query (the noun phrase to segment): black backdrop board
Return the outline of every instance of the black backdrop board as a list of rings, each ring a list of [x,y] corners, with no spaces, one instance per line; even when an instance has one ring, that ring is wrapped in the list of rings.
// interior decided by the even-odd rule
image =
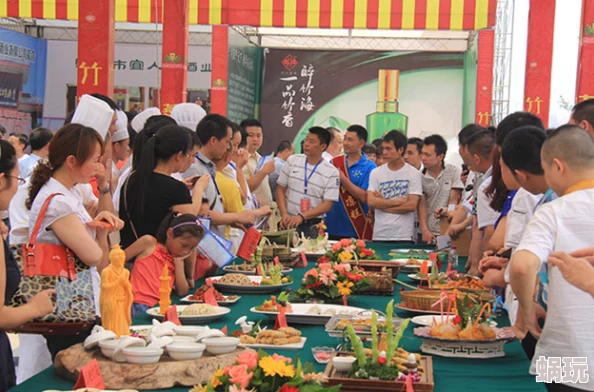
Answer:
[[[264,143],[261,152],[266,154],[275,150],[280,141],[287,139],[294,142],[298,151],[306,129],[314,125],[320,125],[320,119],[314,119],[317,110],[337,97],[357,87],[378,79],[378,70],[383,69],[397,69],[402,73],[435,69],[463,69],[463,53],[425,52],[332,51],[331,51],[270,49],[266,56],[261,109],[260,116],[264,129]],[[343,120],[332,118],[325,126],[346,125]],[[365,126],[365,116],[361,116],[359,123]]]

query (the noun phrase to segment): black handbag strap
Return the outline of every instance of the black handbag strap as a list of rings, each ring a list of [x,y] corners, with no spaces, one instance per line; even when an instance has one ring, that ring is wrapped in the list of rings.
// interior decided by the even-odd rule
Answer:
[[[126,213],[127,216],[129,220],[131,229],[137,241],[139,238],[134,224],[128,208],[127,195],[128,183],[130,179],[135,172],[136,171],[132,171],[126,180],[123,186],[124,198],[124,206]]]

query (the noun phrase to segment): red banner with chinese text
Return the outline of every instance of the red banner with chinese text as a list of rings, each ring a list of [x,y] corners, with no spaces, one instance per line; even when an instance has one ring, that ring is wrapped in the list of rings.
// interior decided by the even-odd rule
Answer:
[[[580,102],[584,100],[594,98],[594,1],[590,0],[583,0],[582,21],[580,45],[580,51],[578,63],[577,83],[576,94],[576,102]]]
[[[526,64],[525,89],[524,94],[524,110],[532,113],[541,118],[545,126],[548,126],[549,116],[553,45],[556,0],[530,0],[530,7],[528,25],[528,38]]]
[[[485,126],[490,126],[492,118],[492,97],[493,75],[494,53],[494,40],[495,34],[494,30],[481,30],[478,34],[477,76],[476,93],[476,110],[475,123]]]

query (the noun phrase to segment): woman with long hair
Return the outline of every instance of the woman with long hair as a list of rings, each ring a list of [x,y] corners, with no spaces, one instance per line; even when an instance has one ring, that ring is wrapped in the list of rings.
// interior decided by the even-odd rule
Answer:
[[[82,263],[91,268],[91,274],[95,275],[93,282],[93,291],[96,309],[99,309],[99,282],[98,273],[107,266],[109,249],[108,238],[109,231],[121,229],[124,223],[110,212],[102,210],[94,220],[107,222],[110,228],[105,225],[93,224],[93,219],[89,214],[75,189],[75,185],[88,183],[95,175],[100,164],[100,158],[103,153],[103,140],[94,129],[78,124],[69,124],[60,129],[55,135],[49,148],[48,160],[39,164],[30,179],[29,197],[25,206],[30,209],[29,222],[29,232],[31,233],[40,213],[43,204],[50,195],[57,194],[50,202],[39,231],[36,242],[61,245],[70,249]],[[46,336],[47,343],[52,359],[61,350],[84,340],[86,335],[82,333],[76,336]]]
[[[17,307],[11,307],[7,306],[12,296],[18,289],[21,277],[17,264],[5,240],[1,240],[0,245],[2,249],[0,253],[0,391],[5,391],[17,384],[11,345],[5,330],[19,326],[32,319],[45,316],[53,311],[53,306],[51,298],[54,291],[50,290],[43,291],[32,297],[27,304]],[[16,193],[20,182],[24,182],[19,176],[19,169],[14,148],[6,140],[0,140],[0,210],[7,210],[10,202]]]

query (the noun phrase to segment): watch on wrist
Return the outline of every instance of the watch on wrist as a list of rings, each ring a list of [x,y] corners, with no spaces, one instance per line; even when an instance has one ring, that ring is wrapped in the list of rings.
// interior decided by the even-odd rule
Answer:
[[[104,189],[100,189],[99,187],[97,188],[100,195],[104,195],[110,193],[110,188],[108,184]]]

